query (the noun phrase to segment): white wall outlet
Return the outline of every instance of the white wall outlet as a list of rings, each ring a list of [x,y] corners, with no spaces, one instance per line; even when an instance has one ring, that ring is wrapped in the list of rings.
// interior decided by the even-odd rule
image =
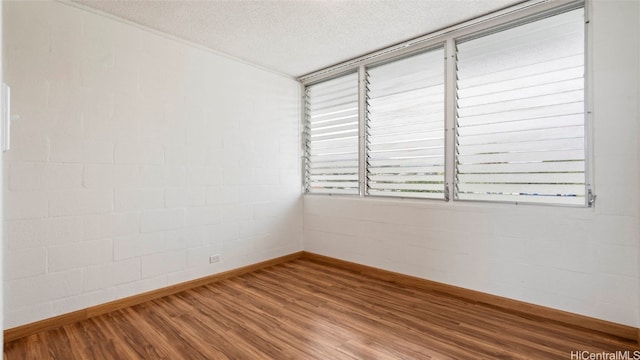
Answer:
[[[220,255],[213,255],[209,257],[209,263],[216,263],[221,261],[221,259]]]

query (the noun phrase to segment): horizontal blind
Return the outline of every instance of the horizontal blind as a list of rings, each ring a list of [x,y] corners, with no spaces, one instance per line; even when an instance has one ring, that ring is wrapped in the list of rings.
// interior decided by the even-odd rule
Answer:
[[[457,43],[457,86],[455,195],[457,199],[586,205],[584,86],[584,9],[580,8],[491,34]]]
[[[366,155],[367,177],[367,195],[383,196],[434,198],[441,199],[445,198],[444,144],[444,48],[439,48],[430,51],[367,69],[367,140]]]
[[[359,132],[358,113],[358,76],[356,72],[306,87],[305,94],[305,145],[306,177],[305,185],[307,193],[342,194],[359,194],[359,159],[358,150]]]

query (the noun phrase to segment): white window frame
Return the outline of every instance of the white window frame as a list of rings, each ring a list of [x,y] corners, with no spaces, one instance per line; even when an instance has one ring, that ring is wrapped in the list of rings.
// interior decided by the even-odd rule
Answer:
[[[344,101],[355,95],[355,104],[359,107],[360,97],[359,75],[353,71],[330,78],[318,83],[305,87],[302,106],[304,110],[304,131],[303,136],[304,188],[307,193],[351,195],[352,188],[356,193],[361,194],[360,177],[361,164],[360,159],[360,139],[361,129],[360,112],[358,107],[355,115],[356,119],[345,124],[344,119],[354,119],[354,114],[344,105],[351,105],[351,102],[334,104],[336,100]],[[309,95],[310,88],[337,80],[343,81],[346,77],[353,77],[354,90],[350,86],[341,90],[343,97],[333,97],[329,103],[334,103],[327,107],[326,99],[319,103],[325,105],[324,110],[315,116],[324,118],[317,122],[312,121],[312,116],[309,112],[313,102]],[[344,151],[352,148],[343,144],[326,147],[319,150],[320,154],[311,151],[313,131],[314,125],[316,130],[321,132],[315,136],[324,136],[329,135],[329,137],[319,141],[321,146],[323,142],[333,143],[335,141],[341,142],[350,141],[351,135],[344,139],[345,126],[347,131],[356,131],[356,145],[354,151],[356,159],[338,160],[334,157],[342,157],[349,154],[334,151]],[[318,168],[321,172],[315,180],[321,185],[325,179],[325,186],[318,186],[319,190],[314,192],[310,182],[315,176],[311,173],[313,170],[310,165],[315,163],[311,160],[314,156],[329,157],[328,163],[355,161],[356,173],[358,178],[354,181],[344,180],[354,174],[345,172],[344,163],[337,166]],[[356,186],[341,187],[336,185],[343,182],[354,182]],[[334,96],[334,92],[325,93],[321,91],[320,97]],[[354,130],[352,122],[357,122]],[[342,85],[351,83],[342,82]],[[348,97],[344,97],[344,91]]]
[[[373,197],[411,198],[437,200],[447,200],[448,194],[446,173],[442,178],[442,183],[441,185],[442,197],[421,196],[419,192],[417,193],[407,192],[402,196],[398,194],[390,195],[385,195],[375,194],[375,189],[372,193],[369,183],[370,168],[367,165],[370,158],[370,152],[366,145],[370,145],[369,136],[370,109],[368,107],[368,91],[365,95],[365,102],[366,112],[364,115],[365,133],[363,138],[365,144],[365,167],[364,171],[365,177],[365,195]],[[380,66],[392,64],[397,61],[401,61],[414,56],[426,55],[432,52],[437,55],[438,51],[442,52],[443,56],[445,51],[445,43],[441,43],[434,46],[387,61],[371,64],[365,67],[365,81],[362,82],[363,86],[367,86],[366,91],[371,84],[370,74],[366,71],[370,69],[374,70]],[[442,130],[442,138],[443,144],[442,157],[443,165],[446,169],[446,161],[445,154],[447,146],[446,142],[445,117],[446,108],[444,98],[447,89],[443,89],[442,95],[444,100],[441,104],[443,113],[442,123],[442,128],[437,130]],[[433,65],[428,69],[435,69],[436,65],[443,72],[442,83],[444,88],[446,85],[445,76],[446,68],[444,55],[438,64]],[[438,191],[437,188],[432,189]]]
[[[543,0],[532,0],[450,27],[443,29],[421,37],[314,72],[298,78],[303,92],[305,87],[355,70],[359,73],[360,95],[359,107],[360,117],[360,147],[359,160],[360,188],[359,195],[340,195],[345,196],[373,197],[366,194],[366,133],[365,128],[366,96],[364,92],[366,67],[397,59],[444,45],[446,62],[445,75],[445,201],[452,199],[456,202],[478,202],[501,203],[493,200],[457,200],[452,197],[455,184],[455,119],[456,99],[455,46],[457,39],[466,38],[489,31],[496,31],[582,7],[584,8],[585,26],[585,136],[585,181],[587,192],[584,205],[577,205],[542,203],[531,203],[539,206],[592,207],[595,200],[591,162],[593,151],[591,139],[593,129],[590,105],[592,90],[589,73],[591,68],[590,53],[590,8],[587,0],[558,0],[551,2]],[[509,204],[528,204],[528,203],[508,201]],[[303,112],[302,117],[304,123],[305,116]],[[424,199],[433,201],[438,199]]]

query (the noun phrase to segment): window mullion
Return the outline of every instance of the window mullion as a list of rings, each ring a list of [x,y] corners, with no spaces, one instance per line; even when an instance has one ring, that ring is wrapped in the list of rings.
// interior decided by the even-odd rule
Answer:
[[[366,119],[367,105],[366,100],[368,88],[367,85],[367,77],[365,65],[360,65],[358,69],[359,88],[358,97],[359,115],[358,117],[359,125],[359,192],[360,196],[365,196],[367,193],[367,162],[366,160],[367,156]]]
[[[445,201],[455,197],[452,192],[455,190],[455,143],[456,139],[455,132],[456,85],[455,41],[450,37],[445,44],[445,57],[444,61],[445,71]]]
[[[590,34],[592,30],[592,7],[590,2],[585,2],[584,8],[585,14],[584,25],[585,69],[584,79],[585,93],[585,106],[584,110],[585,116],[585,134],[584,138],[585,154],[585,166],[587,199],[587,205],[591,207],[595,205],[595,199],[596,199],[594,182],[595,174],[593,165],[595,164],[594,160],[593,133],[593,110],[592,106],[593,92],[594,87],[592,85],[593,73],[592,60],[593,52],[591,51],[593,38]]]

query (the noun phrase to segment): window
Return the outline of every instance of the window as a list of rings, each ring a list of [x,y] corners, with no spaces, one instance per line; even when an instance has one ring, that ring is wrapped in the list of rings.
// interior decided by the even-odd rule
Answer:
[[[591,205],[592,199],[588,184],[585,108],[585,24],[583,3],[576,1],[557,8],[546,2],[539,11],[523,5],[522,10],[528,14],[520,19],[499,22],[492,18],[491,26],[485,24],[486,18],[445,31],[440,35],[427,36],[336,66],[343,74],[346,68],[353,70],[349,74],[309,83],[305,86],[306,152],[306,192],[320,193],[440,199],[448,200],[450,187],[454,200],[579,205]],[[322,74],[333,74],[331,69],[322,70]],[[304,84],[313,74],[300,79]]]
[[[367,69],[367,162],[367,195],[404,196],[444,199],[445,195],[444,148],[445,137],[444,120],[444,48],[434,50]]]
[[[359,160],[358,81],[357,72],[307,87],[305,92],[305,133],[306,191],[310,193],[341,194],[359,194]]]
[[[555,203],[568,204],[585,204],[586,187],[585,182],[584,54],[584,15],[582,8],[509,29],[457,43],[457,57],[456,68],[457,80],[455,194],[456,199]]]

